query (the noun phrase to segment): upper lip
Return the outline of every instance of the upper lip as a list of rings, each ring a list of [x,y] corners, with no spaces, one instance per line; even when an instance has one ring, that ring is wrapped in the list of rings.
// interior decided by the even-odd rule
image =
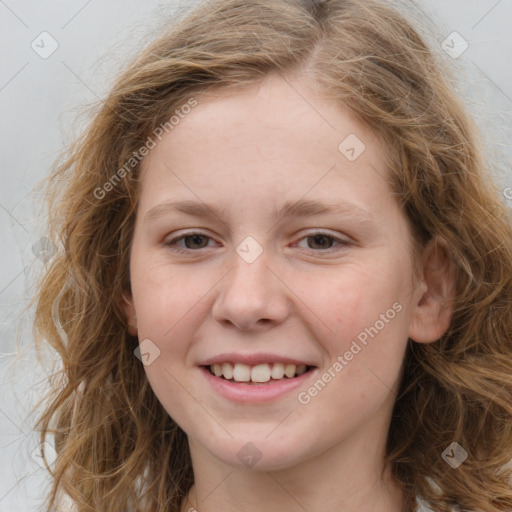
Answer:
[[[264,353],[254,354],[223,353],[223,354],[216,355],[204,360],[197,365],[202,366],[209,366],[215,364],[220,364],[228,362],[231,363],[242,363],[250,366],[254,366],[258,364],[269,363],[276,363],[300,365],[314,366],[312,363],[305,361],[275,354]]]

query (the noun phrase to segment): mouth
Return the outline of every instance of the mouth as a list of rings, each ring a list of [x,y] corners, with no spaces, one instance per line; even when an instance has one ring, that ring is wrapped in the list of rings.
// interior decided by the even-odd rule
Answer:
[[[253,365],[249,365],[241,363],[235,363],[225,362],[202,366],[212,375],[223,380],[234,384],[239,383],[249,385],[263,386],[278,382],[286,381],[290,381],[314,370],[316,367],[303,364],[265,363]]]

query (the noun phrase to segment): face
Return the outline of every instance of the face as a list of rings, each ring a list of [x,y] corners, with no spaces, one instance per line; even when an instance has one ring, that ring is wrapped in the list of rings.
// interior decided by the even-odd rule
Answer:
[[[385,149],[370,130],[349,112],[320,97],[304,79],[288,80],[271,76],[261,83],[235,92],[209,93],[151,151],[143,163],[140,195],[131,254],[131,304],[125,309],[130,318],[135,316],[149,384],[167,412],[187,434],[192,447],[229,466],[244,467],[252,456],[260,469],[285,468],[305,462],[356,437],[384,435],[394,402],[406,347],[415,319],[415,308],[424,289],[414,283],[408,226],[387,183]],[[217,362],[226,373],[215,377],[207,367]],[[267,383],[242,382],[248,378],[265,381],[276,375]],[[291,375],[280,379],[281,367]]]

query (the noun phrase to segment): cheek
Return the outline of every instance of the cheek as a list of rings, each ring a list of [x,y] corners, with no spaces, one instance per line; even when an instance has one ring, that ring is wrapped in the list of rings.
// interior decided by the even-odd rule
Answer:
[[[392,306],[403,296],[404,279],[398,265],[393,265],[382,260],[380,265],[364,266],[347,266],[337,273],[325,274],[322,280],[308,278],[294,281],[300,284],[298,295],[304,298],[304,303],[315,315],[315,329],[322,343],[331,355],[343,353],[357,336],[376,323],[378,328],[383,327],[380,315],[385,314],[385,328],[380,330],[389,332],[398,317]],[[392,330],[396,331],[396,324]]]
[[[131,276],[132,292],[137,314],[137,321],[139,336],[161,340],[166,340],[172,337],[176,337],[175,333],[187,323],[187,317],[193,317],[201,307],[201,301],[205,299],[208,291],[212,286],[199,277],[200,273],[191,273],[158,261],[152,262],[150,257],[145,256],[134,251],[132,255]]]

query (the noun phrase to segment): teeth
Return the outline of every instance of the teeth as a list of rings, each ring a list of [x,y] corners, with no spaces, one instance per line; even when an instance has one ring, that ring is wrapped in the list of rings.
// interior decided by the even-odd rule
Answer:
[[[303,365],[298,365],[296,369],[296,375],[298,376],[306,372],[307,368],[307,366],[302,364]]]
[[[253,366],[251,370],[251,380],[254,382],[268,382],[271,377],[271,372],[269,364],[258,364],[260,365]]]
[[[233,366],[229,363],[224,363],[222,366],[222,375],[227,379],[232,379],[233,377]]]
[[[214,364],[210,366],[211,373],[218,377],[223,377],[228,380],[233,380],[237,382],[247,382],[262,383],[269,382],[271,379],[278,380],[285,378],[291,378],[301,375],[307,371],[307,366],[303,364],[299,365],[277,363],[269,364],[265,363],[252,366],[240,363],[231,364],[227,362],[220,364]]]
[[[285,366],[284,370],[284,374],[289,378],[293,378],[295,374],[296,366],[297,365],[289,364]]]
[[[244,364],[238,363],[234,365],[233,370],[233,379],[238,382],[246,382],[250,381],[251,375],[251,370],[250,366]]]
[[[274,363],[271,375],[273,379],[282,379],[284,375],[285,371],[285,366],[281,363]]]

